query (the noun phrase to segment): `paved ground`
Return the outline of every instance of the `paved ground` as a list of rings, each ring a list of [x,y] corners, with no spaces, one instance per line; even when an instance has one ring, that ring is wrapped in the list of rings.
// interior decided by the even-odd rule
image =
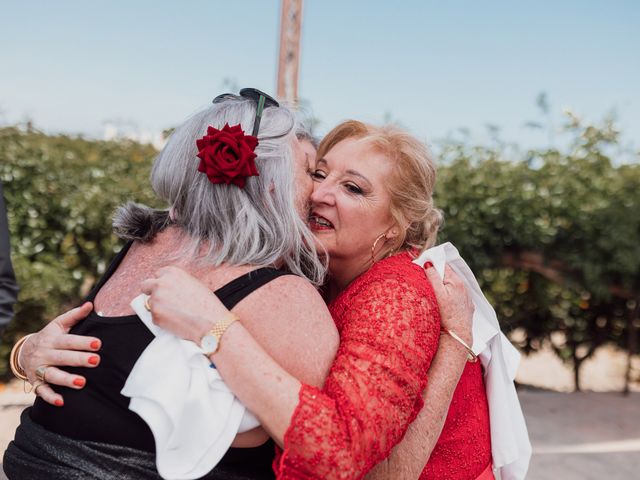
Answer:
[[[530,390],[523,390],[520,395],[534,448],[534,454],[528,476],[528,480],[627,480],[640,478],[640,392],[624,397],[617,393],[564,393]],[[11,439],[18,421],[18,417],[25,404],[31,401],[31,397],[11,390],[0,394],[0,452],[4,452],[7,444]],[[0,473],[0,480],[6,479]]]
[[[527,479],[535,480],[550,480],[554,479],[571,480],[628,480],[640,478],[640,393],[633,393],[626,397],[618,393],[564,393],[540,391],[522,391],[520,396],[534,449],[534,454]]]

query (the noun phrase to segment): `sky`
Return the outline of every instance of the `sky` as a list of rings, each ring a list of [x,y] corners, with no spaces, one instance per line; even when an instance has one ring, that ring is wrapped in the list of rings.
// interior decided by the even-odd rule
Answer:
[[[371,122],[397,121],[430,144],[468,129],[473,139],[486,140],[487,125],[499,126],[502,139],[533,147],[549,145],[549,133],[525,127],[526,122],[535,121],[560,127],[564,108],[589,121],[598,122],[614,111],[626,144],[640,149],[640,4],[637,0],[552,0],[525,1],[429,0],[304,0],[299,91],[309,113],[321,121],[316,133],[322,134],[343,119],[354,118]],[[52,133],[62,132],[102,138],[109,129],[129,130],[148,138],[179,123],[231,86],[251,86],[275,93],[277,71],[280,5],[279,0],[190,0],[28,1],[0,0],[0,124],[12,124],[31,120],[37,128]],[[552,111],[546,119],[535,104],[539,93],[545,92]]]

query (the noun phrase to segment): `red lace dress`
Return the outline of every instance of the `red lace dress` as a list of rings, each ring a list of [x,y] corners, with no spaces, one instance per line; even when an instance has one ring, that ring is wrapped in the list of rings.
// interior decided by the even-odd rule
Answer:
[[[349,285],[330,306],[340,337],[340,346],[328,377],[322,390],[303,384],[299,394],[299,401],[284,439],[284,451],[277,456],[273,465],[278,479],[359,479],[376,464],[388,456],[391,450],[401,439],[423,405],[421,396],[427,381],[427,370],[437,349],[440,327],[440,317],[435,295],[422,269],[413,263],[408,253],[402,253],[378,262]],[[449,440],[433,452],[441,458],[423,471],[421,478],[455,478],[459,480],[475,478],[490,462],[490,452],[471,443],[476,436],[468,436],[472,429],[484,427],[488,437],[488,416],[480,426],[474,416],[466,426],[463,414],[466,401],[480,401],[478,389],[484,394],[481,373],[476,366],[462,377],[474,377],[475,383],[467,389],[463,384],[459,386],[443,432]],[[470,467],[469,477],[441,475],[444,470],[460,473]],[[462,467],[455,468],[448,461]],[[486,410],[486,395],[483,401]]]
[[[473,480],[479,477],[489,465],[491,461],[491,443],[488,405],[483,377],[482,367],[479,361],[475,363],[467,363],[453,396],[441,434],[425,468],[420,476],[420,480]],[[483,478],[494,478],[491,476]]]
[[[434,292],[422,269],[413,263],[406,252],[380,261],[355,280],[329,306],[340,335],[340,347],[322,390],[304,384],[300,390],[300,400],[284,438],[284,449],[273,462],[277,479],[359,479],[376,464],[388,456],[391,450],[401,439],[423,405],[422,394],[427,382],[427,370],[437,349],[440,332],[440,316]],[[491,461],[488,410],[480,363],[468,365],[456,390],[442,434],[420,479],[475,479]]]

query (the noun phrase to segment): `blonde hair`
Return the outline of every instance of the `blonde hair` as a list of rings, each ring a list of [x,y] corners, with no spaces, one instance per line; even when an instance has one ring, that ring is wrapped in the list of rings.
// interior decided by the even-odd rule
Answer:
[[[436,244],[438,230],[443,221],[443,213],[434,206],[432,197],[436,179],[436,168],[431,155],[426,146],[411,134],[395,126],[387,125],[379,127],[353,120],[348,120],[338,125],[325,136],[318,148],[318,159],[322,157],[341,141],[352,138],[364,141],[378,152],[384,155],[391,162],[393,170],[386,187],[391,197],[390,212],[400,230],[399,240],[395,240],[395,249],[417,249],[421,251]]]

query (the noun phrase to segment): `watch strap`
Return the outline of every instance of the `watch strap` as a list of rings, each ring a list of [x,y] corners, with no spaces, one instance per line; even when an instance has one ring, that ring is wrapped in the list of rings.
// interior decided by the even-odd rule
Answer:
[[[210,355],[217,352],[219,350],[222,337],[230,325],[239,320],[239,317],[235,314],[230,311],[224,319],[219,321],[213,326],[211,330],[206,333],[203,338],[209,335],[213,335],[218,340],[216,348],[213,352],[207,353]]]

